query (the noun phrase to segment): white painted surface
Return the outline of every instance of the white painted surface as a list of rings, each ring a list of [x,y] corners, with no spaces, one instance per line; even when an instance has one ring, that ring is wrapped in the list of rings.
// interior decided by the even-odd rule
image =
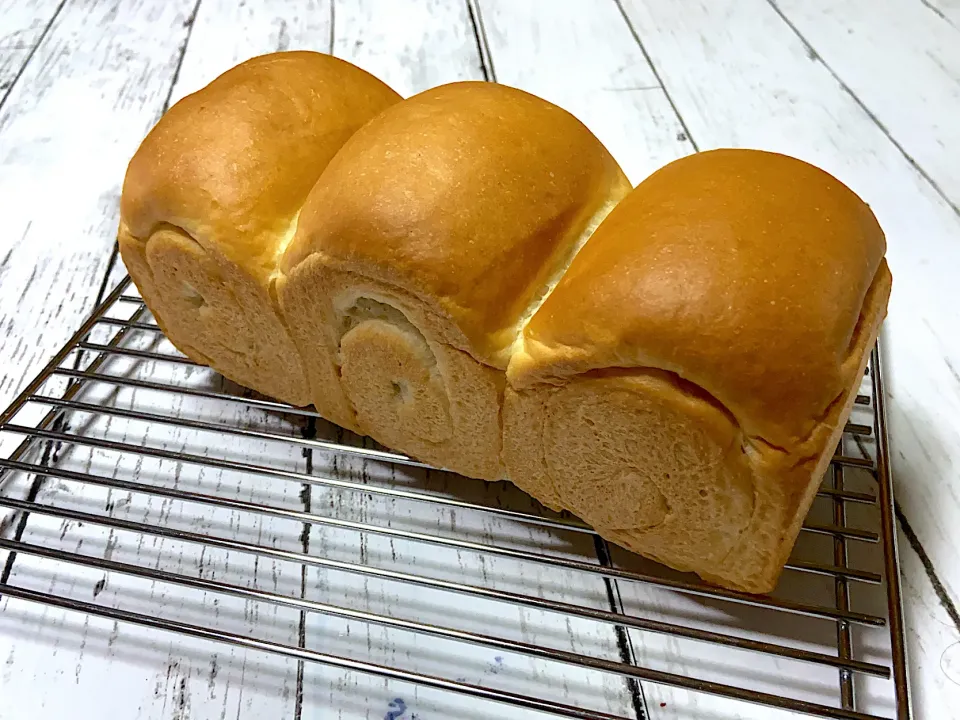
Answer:
[[[936,597],[928,577],[913,552],[903,552],[901,560],[901,573],[908,611],[906,620],[907,648],[910,659],[910,677],[915,718],[957,717],[960,712],[960,631]],[[900,532],[900,547],[907,547],[907,540]]]
[[[939,188],[960,213],[960,165],[956,161],[955,150],[960,144],[960,41],[958,31],[915,0],[887,0],[879,3],[866,0],[778,0],[777,5],[822,59],[842,80]],[[923,38],[923,43],[917,43],[914,38]],[[872,62],[862,62],[867,56]]]
[[[42,34],[56,14],[58,3],[54,0],[4,0],[0,5],[0,68],[0,101],[4,98],[30,55],[38,43]]]
[[[190,38],[171,98],[171,104],[185,96],[200,89],[224,72],[239,63],[256,56],[280,50],[311,50],[319,52],[330,52],[331,8],[329,0],[305,0],[301,2],[290,2],[286,0],[266,0],[258,2],[232,2],[228,0],[202,0],[193,23]]]
[[[108,717],[178,718],[294,716],[297,662],[151,632],[130,626],[86,620],[74,613],[39,610],[37,606],[4,599],[3,622],[3,717],[67,716],[94,711]],[[159,2],[139,8],[140,15],[106,20],[110,8],[97,6],[92,18],[87,8],[67,5],[62,18],[91,23],[91,28],[51,29],[49,53],[73,59],[63,73],[81,98],[99,93],[101,81],[81,61],[84,44],[103,44],[103,27],[121,27],[132,51],[168,52],[164,73],[141,74],[139,65],[111,67],[109,79],[151,100],[138,127],[127,116],[92,118],[86,132],[101,131],[108,139],[124,133],[131,138],[110,166],[89,178],[86,157],[60,156],[36,182],[50,184],[63,174],[91,193],[114,188],[103,210],[105,221],[88,233],[97,244],[98,275],[86,282],[74,264],[72,278],[95,294],[113,243],[122,170],[137,144],[158,115],[169,92],[173,101],[195,90],[237,62],[290,42],[324,51],[329,49],[329,9],[307,5],[206,3],[197,14],[175,88],[171,88],[195,2],[176,9]],[[146,608],[159,607],[165,616],[205,624],[222,616],[225,629],[296,644],[299,615],[296,611],[261,607],[238,601],[215,607],[203,594],[113,575],[98,594],[102,573],[79,569],[59,583],[50,580],[51,562],[20,556],[10,581],[29,587],[47,578],[43,586],[71,596],[127,605],[133,596]],[[224,553],[199,555],[198,547],[167,541],[140,547],[131,535],[32,516],[24,538],[47,546],[108,548],[111,557],[254,586],[266,574],[268,587],[289,592],[300,587],[300,570],[277,563],[254,564],[250,556]],[[241,526],[229,512],[196,513],[196,508],[139,496],[118,498],[116,515],[194,529],[226,529],[225,535],[291,549],[299,548],[300,524],[245,519]],[[79,452],[63,459],[64,466],[156,482],[199,483],[203,477],[195,467],[172,468],[168,462],[133,468],[109,452]],[[299,485],[272,485],[230,472],[206,474],[207,488],[246,498],[256,495],[280,507],[301,508]],[[38,345],[33,329],[27,324],[14,336],[44,360],[90,309],[65,304],[47,325],[60,334]],[[284,446],[229,443],[234,453],[254,453],[273,467],[304,470],[301,450]],[[258,421],[240,408],[189,402],[177,413],[241,424]],[[210,452],[210,436],[185,437],[154,428],[149,438],[161,447]],[[60,118],[33,110],[22,122],[45,122],[54,142],[75,143],[60,106]],[[118,407],[166,402],[159,410],[170,413],[169,396],[124,392],[112,400]],[[120,439],[145,432],[122,422],[90,427],[87,432]],[[77,484],[59,483],[47,487],[40,501],[69,502]],[[138,377],[161,377],[172,369],[147,363],[135,366]],[[300,427],[260,417],[268,428],[300,434]],[[57,305],[25,297],[22,307],[49,312]],[[49,241],[84,237],[75,227],[66,227]],[[95,491],[75,500],[76,508],[107,497]],[[162,33],[163,45],[154,40],[155,25],[178,30],[176,34]],[[9,162],[0,170],[21,183],[23,178]],[[25,643],[24,629],[39,625],[44,630]],[[37,173],[36,156],[26,155],[23,166]],[[183,382],[203,385],[210,377],[181,377]],[[22,211],[43,220],[45,214],[30,205]],[[33,263],[21,261],[15,269],[29,273]],[[97,145],[81,148],[85,154],[103,150]],[[27,378],[38,368],[22,368]]]
[[[0,402],[4,407],[77,327],[92,308],[115,238],[118,200],[126,164],[147,130],[158,118],[177,64],[192,3],[142,0],[112,4],[84,0],[65,4],[0,109],[0,194],[5,228],[0,237]],[[0,13],[0,29],[10,20],[19,22],[18,13]]]
[[[143,718],[292,717],[296,698],[297,662],[102,620],[5,598],[0,601],[0,656],[7,660],[0,675],[4,699],[0,718],[77,717],[96,713],[104,717]],[[96,570],[72,567],[21,554],[14,565],[10,584],[248,635],[297,644],[298,612],[220,596],[215,605],[210,594]],[[22,538],[25,542],[252,587],[299,595],[300,570],[284,563],[233,552],[205,549],[179,541],[154,538],[32,514]],[[38,495],[37,502],[196,532],[214,533],[224,537],[290,550],[298,550],[301,524],[51,479]],[[238,473],[66,445],[52,464],[65,469],[186,490],[201,490],[229,498],[259,500],[281,508],[300,509],[299,485]],[[135,423],[77,415],[69,422],[69,432],[207,456],[238,457],[241,447],[232,443],[218,450],[209,435]],[[281,434],[299,434],[299,426],[237,406],[186,399],[178,401],[174,414],[243,426],[254,424]],[[224,383],[210,373],[191,371],[160,363],[134,363],[120,360],[104,368],[110,373],[175,382],[187,387],[219,389]],[[90,402],[170,413],[170,395],[125,389],[111,397],[104,385],[82,397]],[[277,443],[246,441],[242,449],[271,467],[303,471],[305,461],[298,449]]]
[[[189,37],[172,100],[193,91],[239,60],[279,48],[329,50],[375,73],[406,96],[442,81],[483,78],[482,54],[498,80],[539,94],[573,111],[609,145],[635,183],[663,162],[699,147],[747,145],[786,151],[825,166],[871,201],[888,234],[896,286],[885,348],[891,375],[891,421],[898,499],[952,596],[958,598],[959,505],[954,477],[960,454],[960,381],[950,364],[960,358],[955,302],[936,301],[936,293],[955,298],[959,219],[767,3],[624,3],[653,68],[614,3],[554,2],[297,2],[237,3],[203,0],[188,34],[192,3],[131,3],[67,2],[0,111],[0,198],[11,229],[0,242],[0,406],[5,405],[72,331],[91,307],[109,258],[123,165],[167,98],[184,40]],[[307,665],[302,703],[296,698],[297,662],[169,636],[6,599],[0,601],[0,719],[42,716],[170,718],[263,717],[337,717],[392,718],[505,717],[503,710],[404,685]],[[609,627],[585,620],[567,624],[558,616],[314,568],[301,577],[299,566],[224,552],[199,555],[196,547],[168,539],[139,546],[134,536],[31,517],[24,540],[99,555],[281,592],[422,620],[617,660],[618,649]],[[596,557],[581,539],[480,515],[315,488],[302,499],[299,484],[154,462],[134,463],[108,451],[76,451],[58,456],[61,466],[217,493],[330,516],[590,560]],[[627,686],[618,679],[522,658],[310,614],[302,625],[306,645],[633,716]],[[915,10],[891,1],[874,18],[857,17],[853,2],[817,16],[814,4],[780,2],[781,9],[870,110],[907,118],[916,99],[944,98],[944,108],[921,116],[921,126],[951,138],[948,86],[925,70],[923,57],[936,57],[955,73],[949,42],[911,30],[891,43],[861,42],[855,69],[837,28],[916,17]],[[308,537],[310,553],[607,607],[603,584],[588,577],[414,543],[314,526]],[[260,603],[230,601],[110,574],[66,570],[21,556],[10,582],[126,607],[134,597],[149,611],[296,645],[300,613]],[[947,717],[960,703],[960,637],[911,547],[901,547],[916,717]],[[760,672],[753,661],[699,651],[689,642],[632,633],[634,651],[649,666],[777,689],[777,672],[796,676],[780,690],[817,700],[830,696],[833,675],[773,661]],[[110,514],[300,551],[301,523],[125,495],[112,499]],[[312,471],[377,484],[405,484],[480,502],[531,508],[522,494],[505,487],[402,472],[386,474],[371,463],[337,463],[314,452]],[[150,444],[303,471],[307,464],[298,447],[284,443],[244,441],[153,426],[145,433]],[[124,391],[111,403],[297,435],[304,422],[217,403],[171,401],[158,393]],[[772,713],[644,683],[650,717],[774,717]],[[16,75],[55,9],[51,3],[12,3],[17,12],[0,12],[0,36],[24,38],[0,65],[0,83]],[[693,621],[710,609],[618,584],[624,604],[648,615]],[[46,486],[40,500],[102,512],[108,497],[59,480]],[[799,646],[831,645],[829,636],[733,615],[731,628],[775,636],[794,635]],[[144,427],[115,419],[86,427],[88,433],[140,443]],[[953,142],[933,162],[914,155],[930,178],[951,178],[960,152]],[[144,377],[173,372],[196,387],[217,387],[211,375],[140,363],[129,370]],[[931,139],[906,122],[896,128],[881,117],[903,148],[927,148]],[[908,68],[885,85],[867,73],[887,63],[891,47]],[[950,0],[918,6],[949,29]],[[872,683],[859,687],[882,714],[890,710]]]

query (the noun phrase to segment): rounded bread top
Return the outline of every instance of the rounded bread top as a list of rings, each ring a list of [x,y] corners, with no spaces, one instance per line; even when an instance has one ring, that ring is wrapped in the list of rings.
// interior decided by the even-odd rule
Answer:
[[[259,277],[275,269],[278,247],[290,237],[292,224],[310,190],[330,159],[359,127],[401,97],[374,76],[342,60],[316,52],[292,51],[255,57],[225,72],[205,87],[177,102],[147,135],[127,168],[121,202],[121,221],[132,236],[145,239],[163,222],[179,227],[204,246],[216,245],[224,254]]]
[[[435,313],[452,323],[454,343],[484,363],[505,368],[525,314],[565,266],[592,220],[628,192],[630,185],[610,153],[580,121],[553,104],[517,89],[486,82],[459,82],[428,90],[388,109],[351,138],[323,173],[304,206],[295,237],[281,263],[287,273],[309,256],[319,255],[322,263],[398,287],[428,303]]]
[[[736,417],[747,434],[782,448],[801,442],[853,381],[850,361],[868,291],[889,292],[884,235],[870,209],[856,194],[828,173],[794,158],[762,151],[726,149],[694,154],[671,163],[647,178],[607,217],[574,260],[560,283],[525,328],[523,347],[508,368],[508,378],[518,388],[537,382],[560,382],[573,375],[606,368],[656,368],[673,372],[707,392]],[[869,311],[885,311],[886,296]]]

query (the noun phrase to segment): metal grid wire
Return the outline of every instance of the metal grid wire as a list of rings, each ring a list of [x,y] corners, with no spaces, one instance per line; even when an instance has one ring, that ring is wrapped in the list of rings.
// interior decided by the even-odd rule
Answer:
[[[211,385],[212,372],[194,365],[167,345],[129,280],[124,280],[0,417],[0,437],[9,449],[0,455],[0,553],[6,553],[0,596],[278,655],[412,684],[454,696],[493,702],[497,707],[577,718],[643,717],[643,691],[660,686],[831,718],[909,717],[901,604],[879,354],[874,351],[854,413],[777,593],[760,597],[709,587],[613,548],[575,518],[551,513],[530,502],[504,502],[520,493],[486,491],[491,485],[459,478],[436,489],[402,479],[409,472],[431,475],[422,464],[331,429],[314,413],[258,397],[229,384]],[[542,673],[538,683],[501,687],[443,673],[388,653],[359,656],[312,649],[306,641],[270,638],[164,617],[162,609],[121,595],[102,603],[17,583],[14,569],[25,557],[53,561],[61,574],[84,568],[124,577],[289,609],[303,617],[315,615],[523,657],[525,662],[564,666],[625,682],[634,696],[633,711],[608,712],[557,701]],[[42,518],[97,527],[143,539],[169,541],[294,565],[304,576],[308,569],[396,585],[437,598],[451,608],[477,602],[516,608],[608,631],[618,651],[590,653],[534,642],[489,623],[464,628],[441,613],[426,617],[395,612],[393,607],[362,609],[348,599],[315,599],[301,587],[272,590],[239,579],[230,582],[142,560],[120,561],[113,552],[80,552],[31,538],[28,523]],[[304,532],[344,532],[362,546],[360,560],[305,541],[300,548],[241,539],[219,530],[120,513],[111,499],[120,494],[174,503],[196,515],[210,508],[298,524]],[[208,486],[144,481],[144,462],[170,467],[239,473],[296,488],[307,501],[303,506],[222,492]],[[469,573],[430,572],[416,562],[378,563],[362,553],[368,538],[416,546],[423,555],[470,557],[483,566],[517,567],[512,585],[487,582]],[[357,496],[477,520],[484,532],[433,527],[317,510],[350,505]],[[649,650],[659,637],[709,652],[739,654],[745,673],[721,675],[661,665]],[[750,681],[750,669],[772,665],[789,675],[826,671],[834,680],[816,693],[793,692],[777,678],[757,688]],[[554,575],[600,585],[608,604],[548,591],[523,582]],[[152,441],[158,432],[164,437],[214,436],[213,445],[250,448],[242,458]],[[305,470],[265,460],[261,448],[272,442],[312,458]],[[71,486],[70,498],[95,489],[109,493],[103,505],[68,503],[49,483]],[[101,473],[89,458],[110,454],[116,469],[131,461],[138,471]],[[704,619],[662,609],[676,600],[711,609]],[[192,417],[182,409],[191,402],[223,411]],[[86,452],[86,464],[64,461],[71,450]],[[95,430],[105,424],[127,428],[121,435]],[[248,413],[242,422],[225,408],[238,406]],[[877,712],[860,701],[868,696],[881,701]],[[656,594],[658,604],[629,601]],[[573,538],[553,546],[542,538]],[[351,464],[365,468],[361,477],[349,471]],[[134,400],[117,402],[122,392]]]

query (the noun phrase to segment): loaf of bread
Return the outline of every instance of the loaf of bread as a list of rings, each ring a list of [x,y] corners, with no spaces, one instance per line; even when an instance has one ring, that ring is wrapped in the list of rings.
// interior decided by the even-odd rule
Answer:
[[[157,322],[174,345],[193,360],[211,366],[233,381],[296,405],[309,405],[310,397],[301,360],[278,313],[273,289],[278,259],[294,234],[297,216],[309,192],[331,158],[359,127],[401,97],[379,80],[349,63],[314,52],[289,52],[263,56],[244,62],[173,106],[146,137],[128,167],[122,193],[119,247],[123,260]]]
[[[837,179],[799,160],[757,150],[722,150],[700,153],[667,165],[633,190],[605,147],[572,115],[523,91],[488,83],[453,83],[401,101],[377,80],[341,62],[295,53],[250,61],[174,107],[149,136],[131,164],[124,190],[120,239],[127,267],[162,327],[183,351],[249,387],[296,404],[312,403],[325,418],[435,466],[487,480],[509,479],[546,505],[578,515],[616,544],[726,587],[764,593],[775,586],[846,421],[891,291],[884,236],[869,208]]]

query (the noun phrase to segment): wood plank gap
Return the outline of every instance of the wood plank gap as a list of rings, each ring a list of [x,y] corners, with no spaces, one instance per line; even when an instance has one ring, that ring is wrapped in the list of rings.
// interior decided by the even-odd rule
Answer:
[[[666,86],[655,64],[646,49],[633,24],[630,20],[622,5],[621,0],[616,0],[616,4],[620,14],[654,75],[660,88],[662,89],[682,128],[685,136],[682,140],[689,141],[695,151],[699,153],[699,147],[696,141],[693,137],[685,120],[679,110],[669,90]]]
[[[910,546],[918,557],[941,605],[954,624],[956,631],[960,634],[960,612],[941,581],[931,560],[920,542],[919,538],[902,511],[899,504],[894,502],[894,514]]]
[[[491,54],[490,55],[489,44],[483,24],[481,9],[475,0],[466,0],[467,9],[473,30],[478,50],[481,68],[484,78],[488,81],[493,82],[497,82],[497,77]]]
[[[637,720],[650,720],[642,684],[635,678],[624,677]],[[629,634],[623,626],[615,625],[614,632],[621,661],[626,664],[636,666],[636,657]],[[609,578],[603,578],[611,612],[623,614],[624,609],[617,581]],[[599,562],[604,566],[612,567],[612,562],[606,541],[598,535],[594,537],[594,545]]]
[[[302,720],[303,710],[305,664],[303,660],[298,660],[297,669],[294,720]],[[303,483],[301,487],[301,499],[304,512],[312,513],[312,486],[308,483]],[[301,611],[299,615],[298,644],[300,648],[306,649],[306,631],[307,615],[305,611]],[[309,555],[310,547],[310,536],[312,525],[304,521],[301,536],[302,552]],[[302,431],[302,436],[306,439],[316,439],[316,419],[311,417]],[[305,459],[305,471],[309,476],[313,471],[313,449],[308,447],[303,449],[303,455]],[[306,599],[307,572],[306,565],[301,564],[300,581],[300,599]]]
[[[119,249],[118,244],[115,240],[111,253],[93,307],[96,308],[102,303],[108,288],[109,279],[114,268],[119,254]]]
[[[948,15],[946,15],[943,11],[928,0],[921,0],[921,3],[943,20],[952,26],[957,27]]]
[[[96,308],[102,303],[108,288],[108,284],[119,254],[119,247],[117,242],[115,241],[106,267],[98,291],[93,307]],[[79,371],[82,360],[85,358],[86,350],[80,349],[74,356],[72,366],[73,371]],[[86,382],[86,379],[72,378],[67,385],[68,388],[76,384]]]
[[[51,459],[57,460],[54,441],[45,441],[38,465],[49,467]],[[37,473],[34,477],[26,498],[30,502],[35,502],[43,485],[48,476]],[[7,585],[18,553],[12,550],[8,555],[0,575],[0,583]],[[30,513],[25,511],[19,516],[13,538],[15,542],[20,542],[25,531]],[[52,428],[61,428],[65,425],[62,413],[53,421]]]
[[[192,34],[195,23],[202,0],[196,0],[193,10],[185,22],[186,32],[182,45],[181,45],[179,58],[171,80],[167,95],[157,120],[161,117],[169,110],[174,91],[177,86],[188,47]]]
[[[0,98],[0,110],[2,110],[7,99],[20,79],[23,73],[32,60],[37,50],[43,42],[53,24],[54,24],[67,0],[61,0],[54,12],[35,42],[15,76],[6,87],[2,98]]]
[[[328,53],[332,55],[334,54],[335,40],[335,8],[336,2],[335,0],[331,0],[329,4],[330,10],[330,23],[328,45]]]

